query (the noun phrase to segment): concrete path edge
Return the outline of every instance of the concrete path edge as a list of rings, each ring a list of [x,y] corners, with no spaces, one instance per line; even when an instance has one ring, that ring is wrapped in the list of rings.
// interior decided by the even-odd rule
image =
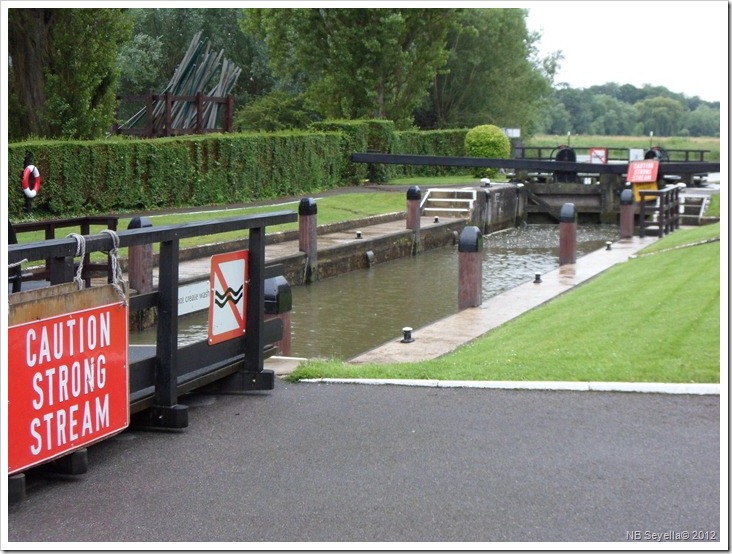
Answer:
[[[568,382],[532,381],[466,381],[419,379],[363,379],[317,378],[315,379],[303,379],[298,382],[306,383],[383,385],[413,386],[443,388],[474,388],[524,390],[608,392],[630,392],[699,395],[720,395],[720,384],[654,383],[612,382]]]

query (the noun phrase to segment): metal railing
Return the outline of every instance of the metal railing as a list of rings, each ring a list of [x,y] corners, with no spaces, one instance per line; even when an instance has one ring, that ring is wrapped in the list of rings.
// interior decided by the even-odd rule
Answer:
[[[641,238],[645,237],[649,228],[657,227],[659,238],[679,228],[680,222],[680,191],[685,187],[678,185],[672,185],[659,190],[644,190],[638,191],[640,198],[639,227],[639,234]]]
[[[216,381],[227,383],[225,390],[266,390],[266,379],[270,379],[273,387],[273,377],[263,376],[265,345],[281,339],[282,322],[276,318],[265,322],[264,300],[265,278],[273,277],[278,269],[267,271],[265,264],[265,227],[297,221],[297,212],[286,211],[260,215],[238,217],[170,226],[138,228],[119,232],[119,248],[160,242],[160,257],[158,287],[156,291],[130,297],[130,311],[151,308],[157,308],[157,331],[154,353],[129,362],[130,398],[131,413],[138,416],[137,424],[177,429],[187,426],[187,407],[178,405],[179,395]],[[178,308],[179,244],[181,239],[230,232],[248,229],[248,273],[245,336],[209,346],[206,342],[178,348]],[[8,245],[8,263],[13,264],[21,261],[48,260],[51,286],[73,281],[77,240],[72,237],[37,242]],[[86,252],[108,252],[114,248],[113,237],[106,233],[84,236]]]

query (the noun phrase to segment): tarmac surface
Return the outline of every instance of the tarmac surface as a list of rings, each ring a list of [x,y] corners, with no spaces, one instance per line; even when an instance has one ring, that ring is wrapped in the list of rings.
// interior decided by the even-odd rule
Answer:
[[[273,392],[220,396],[192,396],[181,401],[190,406],[190,426],[179,433],[130,430],[88,449],[89,469],[86,475],[54,481],[30,474],[27,499],[9,508],[8,537],[14,547],[27,542],[177,542],[181,548],[213,548],[212,542],[240,550],[247,543],[298,543],[301,547],[338,548],[361,543],[363,548],[378,547],[374,542],[464,543],[534,542],[652,542],[659,532],[689,548],[701,547],[692,536],[720,539],[720,405],[718,396],[451,389],[276,382]],[[95,544],[95,550],[115,546]]]

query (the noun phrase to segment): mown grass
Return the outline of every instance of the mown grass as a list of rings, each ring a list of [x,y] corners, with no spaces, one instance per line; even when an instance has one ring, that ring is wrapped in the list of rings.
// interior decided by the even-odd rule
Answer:
[[[369,192],[345,194],[316,198],[318,208],[317,219],[319,225],[348,221],[394,212],[404,211],[406,207],[406,196],[389,192]],[[233,209],[205,209],[195,212],[161,213],[148,216],[152,225],[158,227],[242,216],[247,216],[282,211],[293,211],[297,213],[299,201],[288,203],[284,203]],[[205,244],[235,240],[247,237],[247,231],[204,236],[181,240],[181,248],[188,248]],[[18,234],[19,242],[32,242],[45,240],[43,231]],[[298,222],[267,227],[266,232],[271,233],[298,229]],[[127,229],[132,216],[120,217],[117,230]],[[99,233],[105,226],[91,226],[91,233]],[[58,239],[73,231],[64,229],[57,232]],[[126,248],[120,250],[121,257],[127,257]],[[156,243],[153,248],[157,253],[160,243]],[[101,258],[103,254],[96,254],[93,259]]]
[[[719,193],[714,193],[710,195],[710,201],[706,211],[704,215],[710,217],[720,217],[721,209],[721,202]]]
[[[658,242],[660,251],[653,255],[641,256],[614,267],[579,287],[505,324],[482,337],[440,358],[419,363],[350,365],[336,360],[310,360],[290,375],[290,380],[319,377],[427,379],[458,380],[509,380],[716,383],[720,380],[720,242],[713,242],[687,248],[664,249],[684,243],[690,244],[699,241],[699,234],[681,230]],[[704,232],[710,235],[715,231],[711,227]]]

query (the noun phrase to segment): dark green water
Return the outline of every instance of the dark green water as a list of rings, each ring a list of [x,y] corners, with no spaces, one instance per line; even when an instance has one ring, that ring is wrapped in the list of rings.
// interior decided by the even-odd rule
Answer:
[[[402,335],[402,327],[419,328],[457,312],[458,254],[456,246],[424,252],[416,256],[404,258],[303,286],[293,287],[292,334],[292,356],[348,359]],[[558,268],[559,227],[555,225],[531,225],[484,237],[483,300],[534,279],[535,273],[546,273]],[[577,234],[578,257],[604,247],[606,241],[618,239],[617,226],[598,226],[579,226]],[[179,324],[179,345],[205,340],[207,333],[207,311],[181,317]],[[155,333],[154,329],[130,336],[130,344],[155,343]]]

